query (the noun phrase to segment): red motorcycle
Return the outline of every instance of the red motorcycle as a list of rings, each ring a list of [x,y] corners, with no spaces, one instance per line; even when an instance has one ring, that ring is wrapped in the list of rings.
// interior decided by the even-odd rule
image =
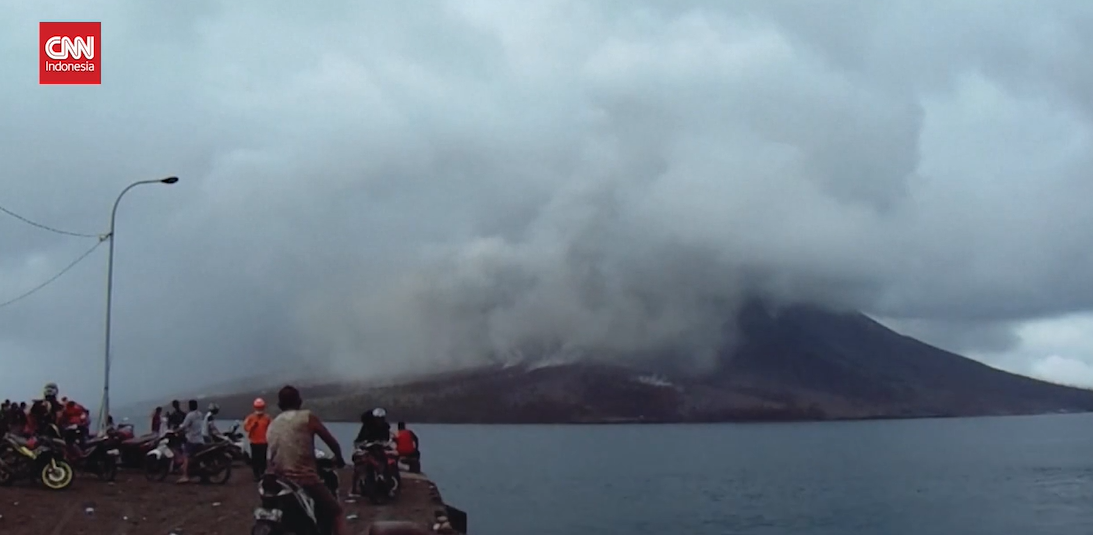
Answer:
[[[64,439],[67,446],[65,450],[65,458],[73,468],[94,474],[104,481],[113,481],[116,477],[120,456],[119,447],[121,440],[117,433],[112,429],[101,435],[92,437],[86,436],[86,428],[76,425],[69,425],[64,431]]]
[[[395,500],[400,493],[401,481],[397,452],[392,449],[390,442],[367,442],[358,446],[353,455],[354,471],[353,488],[365,496],[374,504],[379,504]]]
[[[158,441],[159,435],[154,433],[138,436],[134,436],[130,429],[129,432],[120,429],[116,432],[119,440],[118,450],[120,454],[119,463],[122,467],[136,469],[143,468],[144,466],[147,453],[155,447]]]

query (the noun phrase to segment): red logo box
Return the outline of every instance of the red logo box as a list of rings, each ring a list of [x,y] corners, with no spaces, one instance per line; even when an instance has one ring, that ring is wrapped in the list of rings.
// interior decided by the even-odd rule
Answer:
[[[101,84],[101,22],[40,22],[39,35],[39,84]]]

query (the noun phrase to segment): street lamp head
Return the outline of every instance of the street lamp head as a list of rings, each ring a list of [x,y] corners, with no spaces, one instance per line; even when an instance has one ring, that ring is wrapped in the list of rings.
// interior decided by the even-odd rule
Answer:
[[[161,182],[165,184],[174,184],[178,182],[179,180],[180,179],[176,176],[173,176],[162,179],[160,182]]]

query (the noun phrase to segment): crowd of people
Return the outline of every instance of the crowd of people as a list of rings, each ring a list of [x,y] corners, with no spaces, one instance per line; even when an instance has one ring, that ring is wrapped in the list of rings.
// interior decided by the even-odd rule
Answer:
[[[253,411],[242,423],[249,442],[253,474],[256,481],[268,472],[292,481],[306,489],[324,515],[334,518],[334,535],[347,534],[344,516],[337,498],[322,483],[319,477],[314,452],[315,438],[322,440],[334,455],[336,466],[346,466],[340,444],[316,414],[302,408],[303,401],[298,390],[291,386],[286,386],[278,392],[278,415],[273,417],[266,413],[266,402],[260,398],[253,400]],[[42,398],[31,402],[4,400],[0,406],[0,435],[8,433],[31,437],[52,424],[59,429],[80,429],[84,437],[89,436],[90,414],[85,407],[73,400],[59,396],[59,390],[55,382],[44,386]],[[178,483],[191,482],[190,458],[204,446],[222,435],[215,422],[220,410],[216,403],[211,403],[203,413],[197,400],[189,400],[184,411],[180,400],[174,400],[168,411],[156,406],[151,416],[151,431],[161,437],[170,431],[179,434],[183,440],[182,475]],[[384,408],[376,408],[361,415],[361,427],[353,445],[357,448],[372,443],[389,444],[394,453],[414,467],[420,467],[419,438],[400,421],[395,431],[391,430]],[[113,425],[113,419],[108,416],[108,427]]]
[[[202,413],[196,400],[189,401],[187,410],[183,410],[180,401],[174,400],[169,411],[165,412],[162,407],[155,407],[150,421],[152,432],[162,435],[169,431],[177,431],[185,436],[184,454],[191,455],[202,446],[209,443],[221,434],[216,425],[216,418],[219,413],[219,406],[215,403],[210,404],[206,412]],[[398,421],[396,430],[392,431],[384,409],[377,408],[361,414],[361,427],[354,442],[354,448],[370,442],[390,442],[400,458],[416,463],[420,461],[419,441],[417,435],[406,427],[406,422]],[[275,419],[266,412],[266,403],[261,397],[253,401],[253,410],[243,422],[243,430],[249,442],[253,473],[256,481],[266,472],[270,455],[268,439],[269,430]],[[182,481],[188,481],[189,477],[184,475]],[[282,409],[281,413],[289,412]]]
[[[23,436],[32,436],[52,424],[61,429],[73,427],[82,431],[84,436],[88,434],[90,423],[90,413],[84,406],[75,401],[59,395],[59,389],[55,383],[48,383],[43,389],[43,397],[32,401],[28,407],[27,401],[12,401],[6,398],[0,405],[0,436],[7,433]]]
[[[177,432],[183,440],[182,455],[182,474],[177,483],[191,483],[190,460],[202,447],[220,438],[222,434],[216,424],[216,418],[221,410],[216,403],[210,403],[205,412],[200,411],[198,400],[190,400],[185,411],[179,400],[173,400],[168,412],[157,406],[152,413],[150,430],[158,436],[163,436],[170,432]],[[256,468],[255,477],[257,478],[259,473]],[[262,400],[256,400],[256,406]]]

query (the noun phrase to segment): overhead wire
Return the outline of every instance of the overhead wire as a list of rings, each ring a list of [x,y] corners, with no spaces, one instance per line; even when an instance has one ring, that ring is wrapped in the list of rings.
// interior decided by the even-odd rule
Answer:
[[[16,297],[0,303],[0,308],[6,307],[24,299],[43,289],[57,280],[85,259],[101,245],[109,237],[109,235],[98,236],[97,243],[53,276],[37,286],[22,294]]]
[[[45,230],[59,234],[78,237],[93,238],[99,238],[101,243],[102,235],[96,234],[89,234],[73,232],[60,229],[36,222],[4,207],[0,205],[0,211],[29,225]]]

